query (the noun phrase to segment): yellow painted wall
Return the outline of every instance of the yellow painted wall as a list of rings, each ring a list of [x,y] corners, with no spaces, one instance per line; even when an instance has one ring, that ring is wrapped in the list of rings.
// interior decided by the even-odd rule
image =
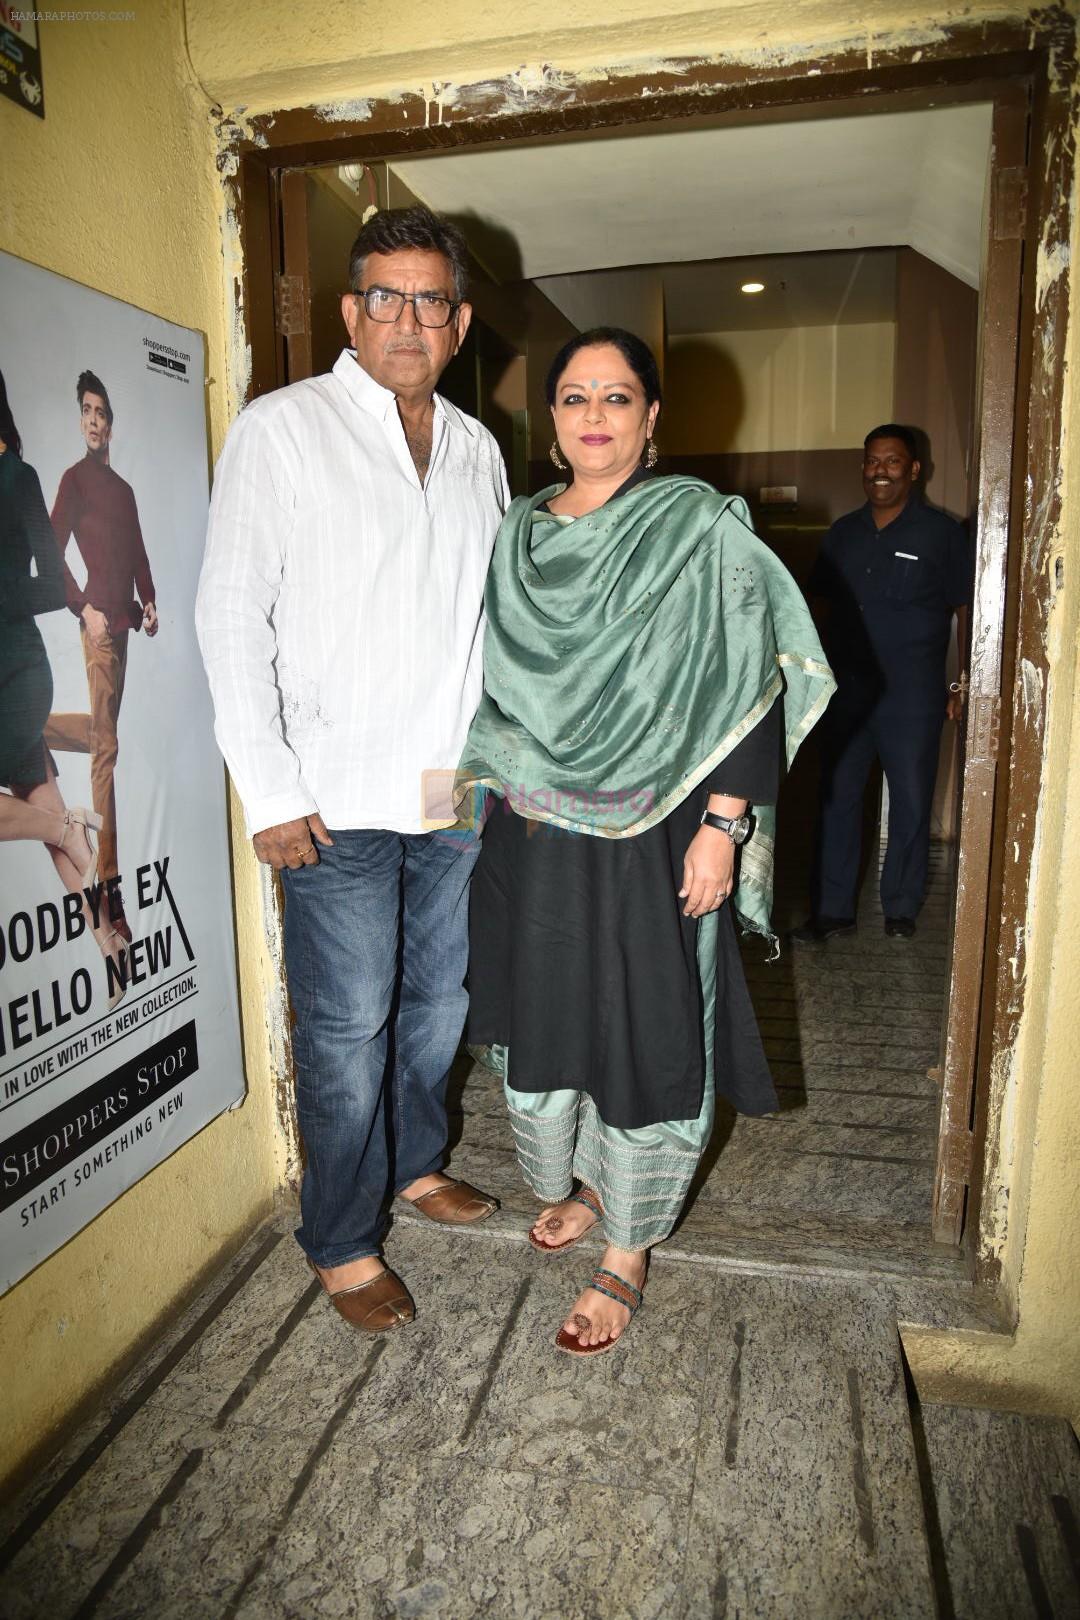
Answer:
[[[896,327],[890,322],[672,335],[669,339],[664,436],[667,447],[681,455],[783,451],[813,451],[860,447],[869,423],[891,420]]]
[[[7,101],[0,102],[0,142],[5,156],[0,192],[0,247],[206,334],[216,437],[225,425],[226,326],[219,224],[220,193],[205,98],[191,86],[176,7],[140,3],[134,24],[47,24],[41,29],[47,117],[44,123]],[[266,1035],[262,901],[248,863],[241,862],[238,901],[249,1091],[244,1107],[214,1122],[0,1300],[0,1364],[4,1369],[0,1481],[11,1474],[138,1346],[161,1318],[271,1207],[280,1171]]]
[[[509,105],[525,105],[537,95],[573,95],[574,79],[604,77],[617,64],[675,54],[763,60],[807,58],[849,45],[874,55],[889,46],[915,51],[944,25],[1016,16],[1014,5],[812,0],[794,7],[771,0],[624,0],[616,13],[592,0],[521,0],[511,9],[495,0],[417,0],[404,30],[399,12],[361,0],[326,0],[312,9],[268,0],[145,0],[132,23],[56,23],[43,27],[46,122],[0,102],[4,155],[0,243],[23,256],[207,333],[213,442],[219,444],[245,369],[231,323],[234,234],[222,227],[222,181],[215,167],[211,115],[199,83],[231,113],[324,102],[327,116],[363,117],[364,97],[397,89],[426,91],[430,115],[467,113],[467,84],[505,74]],[[1038,834],[1041,861],[1027,930],[1032,986],[1014,1067],[1001,1081],[1006,1104],[1002,1141],[1010,1216],[990,1233],[1022,1312],[1012,1343],[936,1335],[911,1343],[918,1374],[927,1388],[1080,1415],[1080,1201],[1073,1196],[1080,1098],[1073,1009],[1080,984],[1080,936],[1070,920],[1080,902],[1080,751],[1072,735],[1080,572],[1080,454],[1067,478],[1061,528],[1065,579],[1055,612],[1048,751]],[[249,1093],[245,1108],[211,1126],[0,1302],[0,1364],[5,1368],[5,1430],[0,1471],[13,1472],[133,1348],[177,1298],[267,1210],[284,1174],[285,1151],[274,1124],[272,1090],[282,1062],[282,1000],[267,953],[263,885],[241,835],[237,840],[237,898]],[[1080,340],[1073,322],[1067,420],[1074,442],[1080,420]]]

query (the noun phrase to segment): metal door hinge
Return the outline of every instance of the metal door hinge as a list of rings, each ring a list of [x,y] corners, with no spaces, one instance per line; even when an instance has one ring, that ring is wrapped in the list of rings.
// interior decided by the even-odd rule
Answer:
[[[274,283],[274,311],[275,329],[281,335],[288,338],[304,335],[308,330],[307,311],[308,301],[306,296],[305,279],[301,276],[276,273]]]
[[[971,712],[972,724],[970,759],[974,761],[996,761],[999,754],[1001,714],[1001,700],[998,694],[978,696],[973,703]]]
[[[1027,169],[1022,166],[1000,169],[995,178],[994,221],[994,236],[997,241],[1016,240],[1023,238],[1026,222],[1028,187]]]

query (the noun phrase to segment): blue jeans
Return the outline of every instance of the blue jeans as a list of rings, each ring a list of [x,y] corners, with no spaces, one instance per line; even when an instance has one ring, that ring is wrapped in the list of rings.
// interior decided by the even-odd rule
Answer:
[[[394,1193],[443,1166],[447,1136],[446,1081],[468,1009],[466,993],[468,886],[480,845],[471,831],[408,835],[378,830],[336,830],[316,865],[284,870],[286,967],[295,1020],[293,1041],[298,1119],[306,1151],[298,1242],[317,1266],[330,1267],[379,1253],[388,1201]]]

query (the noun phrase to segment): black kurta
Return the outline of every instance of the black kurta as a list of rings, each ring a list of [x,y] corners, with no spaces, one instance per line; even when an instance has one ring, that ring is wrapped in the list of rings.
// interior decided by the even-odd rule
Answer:
[[[782,703],[778,700],[754,730],[666,819],[637,836],[615,839],[571,832],[519,816],[494,794],[471,890],[469,1043],[509,1047],[512,1087],[527,1094],[567,1088],[588,1092],[605,1124],[624,1129],[699,1116],[705,1076],[702,993],[696,958],[698,920],[683,916],[679,896],[684,858],[711,793],[775,804],[782,756]],[[730,904],[718,913],[716,1012],[713,1045],[716,1088],[741,1112],[762,1115],[778,1107],[741,963]]]

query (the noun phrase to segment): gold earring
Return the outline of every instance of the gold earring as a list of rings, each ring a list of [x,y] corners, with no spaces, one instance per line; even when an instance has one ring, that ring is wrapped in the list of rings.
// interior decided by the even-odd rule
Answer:
[[[561,471],[568,470],[568,464],[563,460],[559,450],[558,442],[556,438],[552,443],[549,449],[549,458],[556,468]]]
[[[650,437],[647,441],[644,458],[644,466],[648,469],[652,469],[656,464],[658,460],[658,451],[654,440]]]

